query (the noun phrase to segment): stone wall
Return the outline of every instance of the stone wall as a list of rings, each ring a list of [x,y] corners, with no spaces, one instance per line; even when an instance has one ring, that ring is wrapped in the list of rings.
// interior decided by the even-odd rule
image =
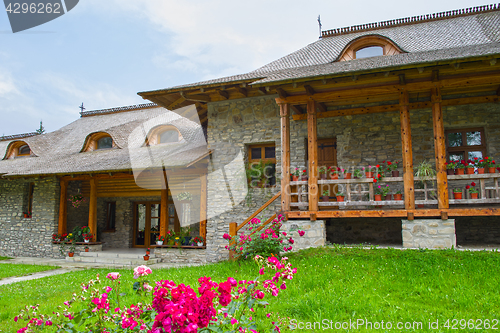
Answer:
[[[207,262],[207,249],[196,249],[162,248],[154,248],[153,251],[156,257],[161,258],[163,263],[188,264],[203,264]]]
[[[365,243],[377,245],[402,245],[401,224],[401,218],[347,218],[341,219],[335,218],[326,221],[326,238],[328,242],[338,244],[356,244]]]
[[[36,178],[24,180],[0,180],[0,255],[9,256],[52,257],[52,234],[57,232],[57,227],[59,203],[59,183],[55,177],[47,177],[45,178]],[[23,207],[26,196],[26,187],[29,182],[34,183],[32,214],[32,218],[24,218],[23,211]]]
[[[294,240],[293,251],[297,251],[302,249],[306,249],[312,247],[318,247],[326,245],[325,221],[321,220],[312,221],[308,220],[291,220],[283,223],[281,230],[288,233],[292,235]],[[306,232],[301,238],[297,231],[291,232],[289,230],[297,230],[301,230]]]
[[[431,249],[456,248],[455,225],[455,220],[451,219],[446,220],[436,219],[423,219],[419,220],[417,219],[412,221],[406,220],[402,220],[402,229],[403,247],[408,248],[426,248]]]

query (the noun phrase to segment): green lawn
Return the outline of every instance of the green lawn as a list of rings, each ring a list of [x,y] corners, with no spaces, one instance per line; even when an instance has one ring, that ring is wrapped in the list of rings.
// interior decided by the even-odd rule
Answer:
[[[10,257],[4,257],[0,256],[0,260],[4,260],[11,259]]]
[[[427,251],[409,250],[342,248],[321,248],[304,251],[290,255],[290,261],[299,271],[277,299],[272,298],[266,312],[277,312],[281,315],[302,323],[328,321],[343,323],[358,320],[366,320],[373,324],[391,322],[394,332],[402,331],[395,328],[398,322],[422,322],[422,329],[408,330],[422,332],[446,332],[444,325],[447,319],[500,319],[500,296],[499,292],[500,278],[498,271],[500,264],[500,254],[495,252]],[[14,332],[21,326],[13,322],[13,318],[24,304],[39,304],[43,313],[70,298],[71,293],[79,290],[79,284],[92,278],[99,272],[103,279],[110,270],[86,270],[0,287],[0,332]],[[152,280],[166,279],[195,286],[199,276],[212,276],[216,282],[231,276],[240,279],[250,279],[258,276],[254,263],[225,262],[207,266],[157,271],[153,271]],[[127,292],[127,304],[134,303],[139,299],[126,287],[133,282],[131,270],[120,271],[123,277],[122,290]],[[344,332],[375,331],[360,325],[357,330],[351,329],[339,330]],[[317,326],[311,330],[294,330],[301,332],[329,332]],[[439,329],[429,329],[429,323],[439,321]],[[261,315],[255,315],[261,323],[271,321]],[[460,322],[455,327],[460,328]]]
[[[6,278],[8,277],[23,276],[38,272],[56,269],[59,267],[52,266],[34,265],[20,264],[16,264],[4,263],[0,265],[0,279]]]

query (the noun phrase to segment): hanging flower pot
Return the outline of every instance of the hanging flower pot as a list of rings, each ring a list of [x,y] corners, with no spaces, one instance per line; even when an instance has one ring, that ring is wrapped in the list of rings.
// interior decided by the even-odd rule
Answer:
[[[399,170],[393,170],[392,173],[392,177],[399,177]]]
[[[353,174],[350,173],[346,173],[345,172],[344,179],[351,179],[351,175]]]
[[[488,170],[488,172],[493,174],[493,173],[497,172],[496,171],[495,167],[489,167]]]
[[[484,168],[479,168],[477,169],[478,173],[479,174],[484,174],[485,170]]]
[[[467,167],[467,174],[474,174],[474,168],[472,167]]]
[[[402,200],[402,195],[403,197],[402,193],[397,193],[395,194],[394,195],[394,200]]]
[[[464,169],[462,168],[457,168],[456,171],[456,175],[464,175]]]
[[[478,193],[470,193],[471,200],[472,199],[478,199]]]
[[[382,197],[381,194],[375,194],[374,196],[374,200],[377,201],[382,201]]]
[[[453,192],[454,199],[462,199],[462,192]]]

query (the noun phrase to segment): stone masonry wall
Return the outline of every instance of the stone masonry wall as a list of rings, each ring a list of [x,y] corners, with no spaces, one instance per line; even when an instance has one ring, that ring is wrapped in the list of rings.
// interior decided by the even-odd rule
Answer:
[[[0,180],[0,255],[11,256],[52,257],[53,255],[51,242],[53,233],[57,232],[57,226],[59,202],[59,183],[55,177],[48,177],[46,178],[36,178],[25,180]],[[25,199],[26,187],[29,182],[34,182],[34,188],[32,214],[32,218],[24,218],[23,211],[23,202]]]
[[[312,247],[318,247],[326,245],[326,236],[325,221],[321,220],[312,221],[308,220],[291,220],[283,224],[281,231],[287,232],[293,236],[294,242],[293,247],[293,251],[296,251]],[[297,230],[301,230],[306,232],[301,238],[297,231],[291,232],[289,230]]]
[[[161,258],[163,263],[188,264],[203,264],[207,262],[207,250],[203,249],[189,249],[167,248],[154,248],[153,252],[157,258]]]
[[[403,247],[408,248],[418,248],[439,249],[456,247],[455,224],[455,220],[451,219],[446,220],[436,219],[417,219],[412,221],[406,220],[402,220],[402,229]]]

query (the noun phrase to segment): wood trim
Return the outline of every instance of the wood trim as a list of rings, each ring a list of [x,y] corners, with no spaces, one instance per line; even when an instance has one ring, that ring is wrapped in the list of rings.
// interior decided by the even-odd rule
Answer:
[[[204,244],[206,247],[206,243],[207,227],[206,229],[207,221],[207,174],[205,174],[201,176],[201,184],[200,195],[201,199],[200,204],[200,234],[203,238],[204,240]]]
[[[483,153],[483,157],[486,156],[486,150],[487,150],[485,134],[483,127],[474,127],[472,128],[463,128],[447,129],[445,132],[446,148],[447,158],[449,159],[450,153],[464,152],[464,160],[468,160],[468,152],[475,151],[480,151]],[[481,145],[466,145],[467,139],[466,132],[481,132]],[[462,133],[462,146],[449,147],[448,133]]]
[[[351,60],[356,59],[356,52],[364,48],[372,46],[377,46],[382,47],[383,51],[383,55],[391,55],[403,53],[403,51],[393,42],[388,38],[378,35],[373,35],[369,36],[363,36],[356,39],[346,46],[338,58],[338,61],[347,61]]]
[[[407,218],[411,213],[415,218],[420,217],[434,217],[441,218],[442,212],[446,212],[449,217],[474,216],[500,216],[500,208],[454,208],[450,209],[429,209],[407,210],[343,210],[321,211],[290,211],[286,213],[288,219],[308,219],[312,214],[316,214],[318,219],[331,218],[353,218],[376,217],[394,217]]]
[[[281,128],[281,167],[282,171],[281,180],[281,186],[283,195],[281,197],[281,207],[282,211],[286,211],[290,210],[290,163],[290,104],[280,104]]]
[[[112,148],[108,148],[111,149],[116,148],[117,146],[114,139],[113,139],[111,135],[105,132],[96,132],[88,135],[84,143],[84,145],[81,151],[82,152],[89,152],[97,150],[97,145],[99,140],[108,137],[112,139]]]
[[[438,196],[438,209],[445,209],[449,208],[448,185],[446,167],[446,160],[447,156],[446,147],[446,143],[443,120],[443,114],[441,104],[441,93],[440,88],[437,86],[431,90],[432,110],[433,120],[433,126],[434,140],[437,184]]]
[[[309,171],[308,184],[309,210],[318,211],[318,197],[319,197],[317,181],[318,179],[318,172],[317,168],[318,162],[317,131],[316,104],[314,100],[309,100],[307,104],[307,118],[308,140],[308,173]]]
[[[60,180],[60,197],[59,208],[58,229],[58,234],[62,234],[67,233],[67,182],[63,180]]]
[[[246,219],[243,223],[236,227],[236,232],[237,232],[253,219],[256,216],[266,208],[279,197],[280,197],[282,192],[281,191],[276,194],[262,206]]]
[[[276,163],[276,151],[275,154],[275,158],[265,158],[265,148],[268,147],[274,147],[276,146],[274,142],[273,143],[269,143],[257,144],[248,145],[248,159],[249,163],[257,162],[264,161],[262,162],[267,162]],[[254,148],[261,148],[261,158],[253,158],[252,153],[252,149],[256,149]]]
[[[97,225],[97,183],[96,185],[97,180],[95,179],[90,179],[90,191],[89,212],[88,225],[90,229],[90,231],[93,235],[92,241],[94,242],[96,241]]]
[[[168,215],[168,188],[166,188],[161,190],[160,212],[160,223],[159,227],[160,235],[165,237],[167,233],[168,229],[169,218]]]
[[[407,90],[403,89],[400,94],[400,113],[401,131],[402,147],[403,169],[405,208],[408,209],[414,209],[415,207],[414,182],[412,148],[411,129],[409,109],[409,95]]]

